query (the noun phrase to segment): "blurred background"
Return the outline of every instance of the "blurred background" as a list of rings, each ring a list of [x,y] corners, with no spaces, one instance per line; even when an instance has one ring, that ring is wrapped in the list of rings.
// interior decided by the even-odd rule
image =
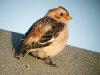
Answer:
[[[69,39],[68,44],[74,46],[91,50],[96,52],[100,52],[100,0],[0,0],[0,29],[2,29],[17,32],[22,33],[24,34],[30,27],[34,22],[44,16],[49,9],[54,8],[60,6],[62,6],[66,8],[69,12],[72,17],[72,19],[68,26],[69,28]]]

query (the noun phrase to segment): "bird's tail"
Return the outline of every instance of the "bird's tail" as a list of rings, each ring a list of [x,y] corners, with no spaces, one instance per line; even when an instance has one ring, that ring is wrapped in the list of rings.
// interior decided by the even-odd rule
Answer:
[[[19,61],[20,60],[28,54],[29,52],[25,50],[20,50],[16,55],[15,53],[15,59],[16,57]]]

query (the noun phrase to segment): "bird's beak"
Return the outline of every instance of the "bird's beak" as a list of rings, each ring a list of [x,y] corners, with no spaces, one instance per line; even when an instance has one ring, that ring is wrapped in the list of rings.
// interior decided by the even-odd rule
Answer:
[[[67,20],[71,20],[73,18],[69,15],[67,15],[66,18]]]

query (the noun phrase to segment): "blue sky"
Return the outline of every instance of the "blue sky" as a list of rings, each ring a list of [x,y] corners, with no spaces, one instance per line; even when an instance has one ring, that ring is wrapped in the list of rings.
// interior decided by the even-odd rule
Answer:
[[[69,24],[69,39],[68,44],[78,47],[88,49],[93,51],[100,52],[100,0],[0,0],[0,29],[4,29],[6,30],[13,31],[17,32],[22,33],[24,34],[34,22],[45,15],[48,10],[55,7],[62,6],[66,8],[69,12],[72,17],[73,18]]]

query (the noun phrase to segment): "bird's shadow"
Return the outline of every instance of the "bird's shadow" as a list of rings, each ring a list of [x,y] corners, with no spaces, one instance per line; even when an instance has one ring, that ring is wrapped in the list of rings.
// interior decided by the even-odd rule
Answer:
[[[23,34],[15,32],[11,32],[12,38],[11,37],[12,43],[12,50],[15,50],[15,54],[14,55],[18,53],[21,49],[21,40],[23,36]]]
[[[12,38],[11,37],[12,43],[12,50],[15,51],[14,56],[19,52],[20,52],[21,48],[21,40],[24,35],[24,34],[19,33],[15,32],[11,32]],[[29,53],[30,56],[35,57],[32,53]]]

